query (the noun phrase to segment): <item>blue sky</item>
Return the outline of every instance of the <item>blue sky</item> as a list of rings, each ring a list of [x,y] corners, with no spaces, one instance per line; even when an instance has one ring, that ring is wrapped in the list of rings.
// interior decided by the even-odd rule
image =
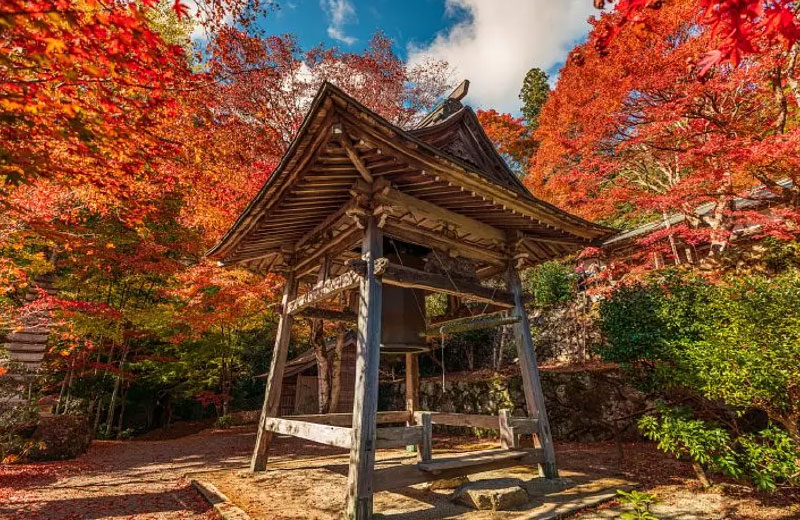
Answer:
[[[452,68],[454,84],[465,78],[471,81],[470,95],[466,101],[473,106],[517,113],[519,109],[518,92],[525,73],[532,67],[539,67],[555,75],[569,50],[586,36],[589,28],[587,18],[594,13],[590,0],[278,0],[279,8],[271,13],[260,25],[269,33],[294,33],[303,47],[308,48],[321,43],[327,46],[337,45],[344,50],[360,51],[375,31],[381,30],[394,40],[397,53],[414,64],[429,59],[446,60]]]
[[[292,33],[297,35],[301,45],[306,48],[322,43],[326,46],[337,45],[343,49],[360,50],[364,48],[372,34],[380,29],[395,41],[396,52],[405,59],[407,52],[407,43],[414,42],[421,44],[430,43],[437,33],[464,18],[466,14],[463,10],[446,13],[444,0],[418,0],[408,1],[386,0],[352,0],[337,5],[351,5],[353,10],[338,27],[344,40],[330,37],[328,28],[333,26],[332,7],[338,4],[317,0],[285,0],[259,25],[271,33]]]

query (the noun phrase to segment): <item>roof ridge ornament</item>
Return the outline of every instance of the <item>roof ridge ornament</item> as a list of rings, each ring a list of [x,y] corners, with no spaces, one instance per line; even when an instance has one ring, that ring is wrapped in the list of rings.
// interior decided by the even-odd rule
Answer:
[[[419,123],[415,128],[423,128],[439,122],[445,119],[459,110],[465,105],[460,101],[467,96],[470,83],[468,79],[464,79],[448,96],[448,97],[434,107]]]

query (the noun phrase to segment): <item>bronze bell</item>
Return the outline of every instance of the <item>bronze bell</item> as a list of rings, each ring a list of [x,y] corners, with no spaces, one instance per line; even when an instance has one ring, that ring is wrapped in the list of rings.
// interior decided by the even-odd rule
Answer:
[[[381,354],[390,354],[417,353],[429,350],[424,334],[426,329],[425,310],[425,291],[383,284],[381,332]],[[424,261],[420,256],[401,250],[399,256],[391,244],[385,251],[390,262],[419,269],[424,268]]]

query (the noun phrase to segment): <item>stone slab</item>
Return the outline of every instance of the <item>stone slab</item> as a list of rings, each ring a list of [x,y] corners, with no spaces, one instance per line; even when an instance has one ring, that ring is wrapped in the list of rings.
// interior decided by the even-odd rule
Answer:
[[[480,510],[504,511],[524,505],[529,502],[529,496],[519,479],[511,479],[500,478],[496,479],[490,479],[467,483],[458,488],[453,495],[453,500],[469,507]]]
[[[222,520],[251,520],[250,516],[240,508],[232,503],[228,498],[211,483],[204,481],[193,479],[191,483],[213,508]]]

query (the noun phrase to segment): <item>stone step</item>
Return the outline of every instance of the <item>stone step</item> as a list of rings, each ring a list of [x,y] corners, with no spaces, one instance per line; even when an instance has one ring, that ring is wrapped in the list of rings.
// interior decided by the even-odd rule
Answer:
[[[14,362],[14,366],[10,367],[10,372],[2,377],[9,377],[16,380],[22,378],[27,378],[37,371],[41,365],[41,359],[37,361],[9,360]],[[0,366],[4,366],[4,363],[0,361]]]
[[[11,352],[35,352],[42,353],[46,352],[47,348],[46,343],[7,343],[2,346],[8,351]]]
[[[6,340],[10,343],[38,343],[43,344],[47,342],[49,335],[47,332],[43,333],[38,333],[28,332],[28,330],[22,330],[24,331],[10,333],[6,336]]]
[[[44,356],[45,352],[36,352],[14,351],[9,351],[8,358],[10,362],[35,363],[37,366],[42,360]]]

